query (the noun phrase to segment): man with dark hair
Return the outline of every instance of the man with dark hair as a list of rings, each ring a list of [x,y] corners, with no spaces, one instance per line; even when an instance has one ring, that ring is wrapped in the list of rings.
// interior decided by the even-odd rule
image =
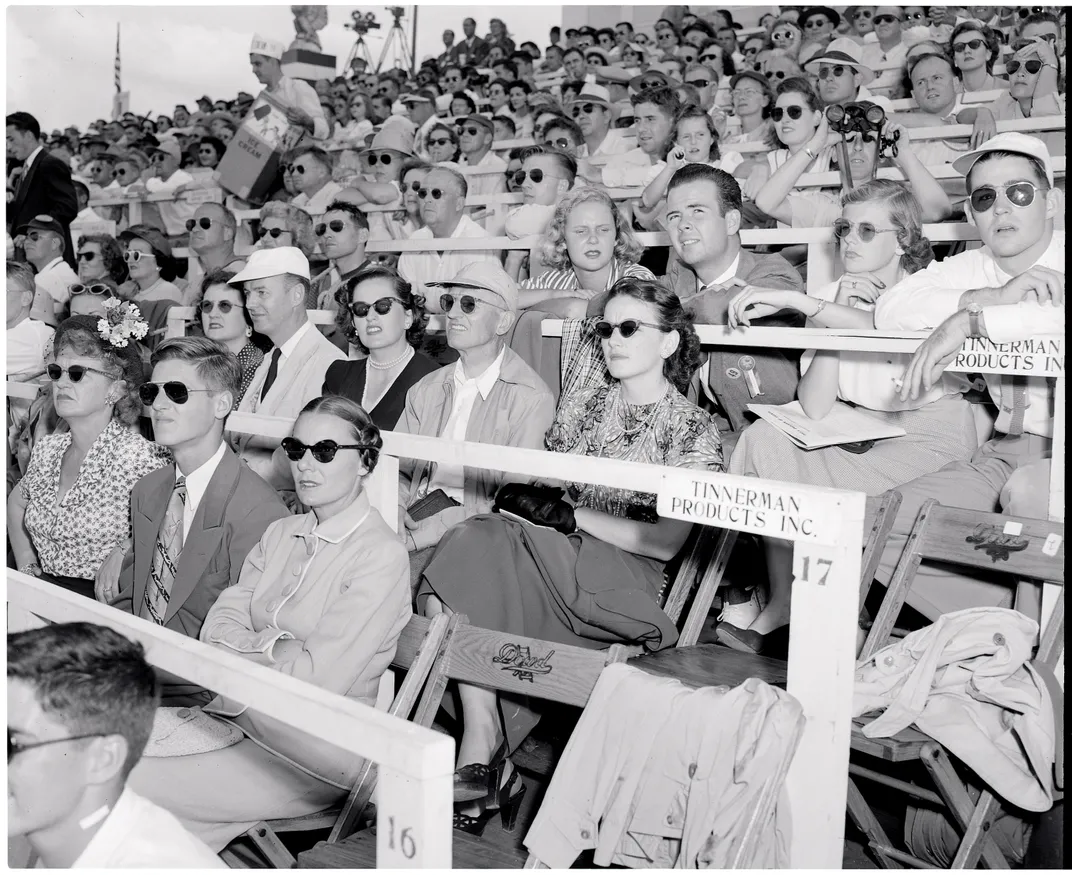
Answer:
[[[143,647],[106,627],[81,622],[55,624],[7,636],[8,805],[8,838],[24,837],[44,868],[144,869],[169,868],[226,868],[225,864],[170,813],[126,788],[127,777],[140,759],[152,731],[159,698],[153,667],[146,662]]]
[[[557,45],[549,45],[544,51],[545,59],[539,66],[540,72],[545,73],[555,72],[563,67],[563,51],[561,47]]]
[[[311,215],[315,221],[342,190],[342,186],[335,182],[332,177],[333,165],[332,155],[315,145],[308,143],[299,146],[284,156],[283,162],[290,167],[294,186],[299,192],[290,200],[293,205],[301,208]]]
[[[337,311],[339,306],[338,293],[348,281],[372,264],[366,253],[366,247],[369,237],[369,224],[365,211],[355,204],[348,201],[333,201],[314,227],[322,253],[330,260],[330,267],[313,280],[312,295],[316,309]],[[346,339],[333,328],[325,333],[341,348],[346,349]]]
[[[175,463],[154,471],[136,483],[131,494],[133,542],[119,548],[122,565],[118,576],[98,574],[95,596],[119,609],[197,639],[207,613],[224,587],[236,584],[245,558],[270,523],[288,514],[287,508],[268,484],[240,461],[224,442],[224,423],[234,405],[241,379],[239,360],[217,341],[194,336],[169,339],[158,346],[152,357],[152,378],[140,392],[149,407],[156,442],[172,451]],[[203,705],[212,699],[211,692],[171,676],[165,682],[163,694],[165,705]]]
[[[77,200],[68,165],[47,153],[42,144],[40,125],[34,116],[25,112],[16,112],[6,116],[6,137],[8,157],[22,164],[13,199],[7,206],[7,231],[13,235],[17,251],[21,250],[23,241],[18,237],[18,230],[37,215],[49,215],[60,225],[63,243],[62,257],[71,268],[75,268],[74,251],[69,226],[78,213]]]
[[[584,144],[584,135],[578,124],[572,120],[563,116],[555,118],[548,123],[544,129],[542,140],[542,145],[554,148],[564,152],[579,160],[580,149]]]
[[[680,109],[680,104],[674,90],[668,87],[661,86],[642,90],[631,97],[635,120],[634,125],[637,136],[637,148],[614,157],[606,163],[602,173],[602,182],[606,187],[639,186],[645,185],[652,166],[662,159],[666,153],[673,130],[673,122]],[[657,211],[645,211],[638,198],[634,203],[635,214],[639,222],[646,227],[645,222],[652,221],[657,217]]]
[[[468,65],[482,65],[488,54],[489,46],[484,40],[476,35],[476,24],[474,19],[470,17],[463,20],[463,32],[466,39],[454,46],[452,60],[460,66]]]
[[[436,60],[438,65],[442,67],[449,63],[454,58],[454,46],[455,34],[453,30],[449,29],[445,29],[442,34],[442,41],[444,45],[444,51],[440,54]]]

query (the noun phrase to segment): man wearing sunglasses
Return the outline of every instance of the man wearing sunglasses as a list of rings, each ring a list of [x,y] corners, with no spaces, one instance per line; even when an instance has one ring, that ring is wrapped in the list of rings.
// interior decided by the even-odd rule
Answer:
[[[372,264],[366,253],[366,247],[369,237],[369,223],[365,212],[354,204],[346,201],[334,201],[314,226],[321,252],[330,260],[330,268],[314,278],[312,290],[315,296],[317,309],[337,311],[339,306],[336,294],[356,275]],[[333,329],[324,333],[345,350],[347,340]]]
[[[222,203],[206,203],[198,206],[193,217],[187,221],[190,248],[196,257],[189,266],[186,281],[184,300],[192,305],[200,294],[201,282],[206,274],[221,268],[233,273],[244,267],[245,261],[235,255],[234,247],[237,230],[237,223],[233,213]]]
[[[474,195],[490,195],[507,193],[505,175],[507,163],[491,150],[494,139],[494,123],[489,117],[482,115],[469,115],[458,121],[460,164],[467,167],[480,168],[481,174],[467,177],[469,192]],[[489,213],[484,224],[490,236],[497,236],[503,233],[504,219],[502,212]]]
[[[554,398],[545,383],[525,361],[506,345],[506,337],[515,322],[519,298],[518,287],[497,262],[486,262],[467,265],[453,277],[430,284],[429,293],[439,298],[439,309],[447,313],[447,343],[460,357],[457,363],[428,374],[410,388],[403,413],[395,428],[401,432],[540,450],[554,415]],[[410,559],[415,579],[431,557],[432,548],[450,527],[476,514],[490,512],[496,491],[506,477],[498,472],[404,460],[400,469],[399,529],[410,551],[423,551]],[[407,510],[416,502],[441,489],[449,506],[416,521]]]
[[[904,43],[902,31],[904,12],[899,6],[880,6],[875,9],[873,24],[876,42],[865,42],[862,47],[861,58],[862,62],[873,70],[880,70],[870,89],[872,93],[888,96],[893,88],[899,85],[902,74],[900,67],[905,61],[908,46]],[[889,70],[890,65],[898,65]]]
[[[222,861],[181,825],[175,816],[127,788],[127,777],[139,761],[153,729],[159,698],[153,667],[146,661],[143,648],[108,627],[81,622],[56,624],[9,635],[7,645],[8,717],[8,836],[26,841],[45,868],[152,869],[161,867],[226,868]]]
[[[263,358],[237,410],[276,416],[296,417],[306,403],[319,395],[328,365],[346,356],[309,322],[306,306],[311,284],[308,260],[295,246],[256,250],[250,255],[245,268],[233,277],[230,284],[242,290],[254,330],[268,337],[273,349]],[[293,481],[277,439],[247,435],[232,437],[232,445],[251,468],[286,497],[293,497]]]
[[[591,162],[595,159],[596,173],[599,173],[598,166],[611,156],[625,154],[631,147],[620,130],[612,127],[613,119],[609,90],[602,86],[588,83],[569,107],[569,113],[582,133],[584,141],[578,152],[577,158]],[[595,182],[600,178],[596,175]]]
[[[303,143],[285,154],[282,160],[291,171],[293,183],[298,192],[291,200],[292,204],[303,209],[316,220],[338,196],[344,188],[332,179],[333,162],[332,155],[313,143]]]
[[[55,313],[54,318],[59,319],[64,305],[69,298],[69,286],[78,281],[77,275],[64,258],[65,237],[70,235],[57,219],[49,215],[39,215],[31,219],[28,224],[18,230],[18,236],[22,239],[25,258],[36,270],[35,284],[36,290],[33,306],[34,313],[40,313],[42,319],[50,309]]]
[[[174,195],[180,187],[193,183],[195,179],[186,171],[181,169],[182,149],[176,139],[164,138],[149,153],[152,175],[144,182],[135,182],[126,189],[126,196],[138,197],[145,193]],[[153,205],[158,209],[168,237],[176,237],[186,233],[186,221],[193,216],[196,206],[181,199],[159,202]]]
[[[914,397],[932,386],[969,337],[987,338],[995,344],[1035,340],[1043,335],[1064,333],[1065,235],[1053,227],[1064,206],[1060,191],[1055,190],[1052,163],[1045,145],[1036,137],[1019,133],[1001,133],[956,160],[953,168],[965,174],[969,198],[966,210],[984,245],[928,266],[885,292],[876,302],[875,325],[878,330],[932,330],[903,376],[902,398]],[[991,512],[1000,507],[1004,512],[1039,519],[1047,519],[1048,488],[1030,486],[1031,477],[1047,467],[1053,440],[1054,387],[1046,378],[983,374],[991,397],[998,409],[993,438],[982,445],[970,461],[953,463],[898,488],[904,498],[876,576],[887,583],[922,503],[929,498],[961,508]],[[907,602],[929,617],[968,607],[1009,604],[1010,589],[925,564],[918,571]],[[1038,480],[1048,484],[1047,472]]]
[[[873,70],[862,61],[862,50],[858,44],[849,38],[839,38],[832,41],[824,52],[804,63],[805,71],[818,76],[817,92],[824,106],[867,100],[876,103],[889,113],[892,107],[887,98],[873,94],[865,87],[876,78]]]
[[[505,232],[512,239],[520,239],[531,236],[540,236],[546,231],[555,213],[555,205],[573,187],[577,174],[577,162],[564,152],[532,146],[533,152],[524,157],[521,169],[515,173],[514,181],[523,195],[523,204],[511,210],[506,219]],[[504,267],[513,280],[518,281],[523,260],[529,257],[529,276],[537,276],[545,270],[540,255],[540,247],[536,246],[529,250],[509,250]]]
[[[241,365],[221,343],[204,337],[185,337],[166,340],[152,353],[152,379],[141,386],[142,401],[149,406],[155,441],[171,450],[175,462],[152,472],[136,483],[131,494],[133,540],[116,581],[97,578],[96,599],[192,638],[198,638],[205,617],[223,589],[237,583],[244,560],[270,523],[289,514],[275,490],[239,460],[224,441],[224,425],[241,382]],[[205,705],[213,696],[205,689],[172,676],[163,677],[163,704],[170,706]],[[161,561],[165,551],[170,562]]]

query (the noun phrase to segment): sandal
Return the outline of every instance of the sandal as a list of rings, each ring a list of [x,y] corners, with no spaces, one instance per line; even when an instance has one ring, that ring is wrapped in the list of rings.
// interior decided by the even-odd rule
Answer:
[[[512,832],[515,828],[520,806],[527,788],[521,783],[520,773],[515,769],[505,786],[487,795],[487,801],[497,797],[497,804],[493,807],[487,807],[476,817],[455,812],[453,818],[453,828],[478,837],[482,835],[488,823],[496,813],[501,814],[502,826],[505,832]],[[512,792],[519,783],[521,787],[516,792]]]
[[[489,764],[472,763],[457,769],[454,774],[453,799],[455,803],[468,802],[493,797],[501,779],[506,757],[507,743],[505,739],[493,755]]]

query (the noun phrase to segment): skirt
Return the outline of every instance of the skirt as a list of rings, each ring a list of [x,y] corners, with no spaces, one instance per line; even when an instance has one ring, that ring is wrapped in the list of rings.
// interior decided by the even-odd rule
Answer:
[[[48,582],[74,593],[93,599],[95,598],[94,592],[95,582],[93,579],[85,579],[42,572],[40,575],[40,579]]]
[[[735,446],[728,468],[728,473],[863,492],[874,497],[937,470],[951,462],[969,460],[977,447],[977,433],[970,406],[962,397],[942,399],[917,410],[894,412],[867,411],[870,415],[906,430],[906,435],[876,442],[866,453],[854,454],[835,446],[809,450],[799,448],[774,427],[761,419],[745,429]]]

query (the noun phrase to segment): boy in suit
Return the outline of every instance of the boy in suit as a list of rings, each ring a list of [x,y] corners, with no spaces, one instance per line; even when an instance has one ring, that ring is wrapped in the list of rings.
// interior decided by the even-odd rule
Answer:
[[[289,513],[275,491],[249,468],[224,444],[223,430],[242,376],[237,358],[216,341],[201,337],[182,337],[162,342],[152,356],[152,380],[141,387],[142,401],[150,406],[156,442],[171,449],[176,462],[144,477],[133,488],[131,498],[133,544],[124,558],[118,580],[113,583],[103,575],[98,578],[97,597],[103,602],[196,639],[206,615],[223,589],[237,582],[245,558],[270,523]],[[204,704],[212,697],[207,691],[176,678],[165,678],[165,705]]]

